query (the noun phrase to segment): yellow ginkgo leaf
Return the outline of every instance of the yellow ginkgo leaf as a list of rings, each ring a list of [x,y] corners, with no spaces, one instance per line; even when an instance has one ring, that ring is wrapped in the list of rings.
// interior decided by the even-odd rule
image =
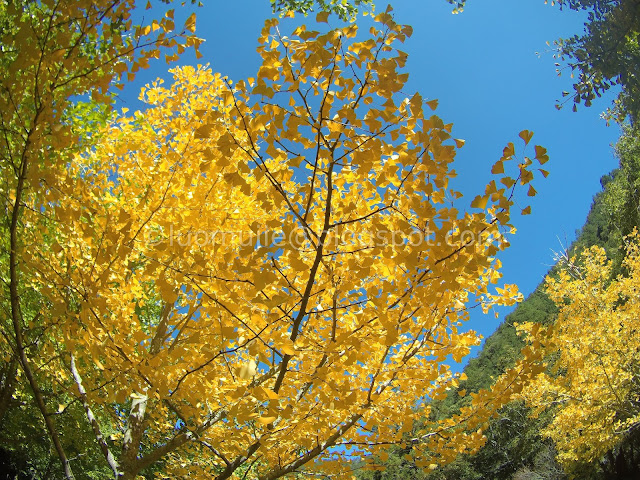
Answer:
[[[473,208],[485,209],[488,202],[489,196],[487,195],[483,195],[485,196],[476,196],[474,200],[472,201],[471,206]]]
[[[253,377],[256,373],[257,367],[256,363],[252,358],[250,360],[241,366],[238,372],[238,376],[242,379],[247,380]]]
[[[184,29],[192,33],[195,33],[196,29],[196,14],[192,13],[186,20],[184,25]]]
[[[491,173],[494,174],[500,174],[504,173],[504,166],[503,161],[499,161],[495,163],[491,169]]]
[[[278,417],[273,416],[270,416],[266,417],[261,417],[257,418],[257,421],[263,425],[268,425],[274,422],[277,418]]]
[[[319,23],[328,23],[329,12],[325,11],[320,11],[316,16],[316,22]]]
[[[532,132],[528,130],[524,130],[519,133],[519,137],[523,139],[526,145],[527,144],[528,144],[533,136],[533,132]]]
[[[438,99],[435,99],[425,102],[430,108],[432,110],[436,110],[437,107],[439,102]]]
[[[270,400],[277,400],[279,399],[279,395],[271,389],[265,388],[263,389],[265,394],[268,398]]]
[[[295,350],[293,341],[289,339],[285,339],[281,341],[281,343],[276,347],[279,349],[284,353],[291,356],[295,355],[296,351]]]

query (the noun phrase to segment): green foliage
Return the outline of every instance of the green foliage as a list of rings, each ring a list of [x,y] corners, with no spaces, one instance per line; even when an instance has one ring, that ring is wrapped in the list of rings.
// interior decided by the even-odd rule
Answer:
[[[410,449],[404,449],[397,446],[392,446],[389,451],[389,456],[385,463],[385,470],[357,470],[357,478],[361,480],[401,480],[405,479],[420,480],[425,480],[429,477],[427,471],[417,467],[411,460],[405,457],[408,455],[410,456]]]
[[[290,11],[304,14],[305,16],[314,11],[324,11],[338,15],[343,21],[354,21],[359,11],[373,13],[375,7],[374,0],[270,0],[272,6],[273,12],[283,15]],[[458,13],[462,11],[465,3],[465,0],[445,0],[454,6],[453,13]]]
[[[338,15],[343,21],[354,21],[358,12],[364,8],[369,12],[373,12],[374,6],[373,0],[270,0],[274,13],[285,14],[288,10],[306,15],[314,11],[324,11]]]
[[[519,469],[512,477],[513,480],[564,480],[567,478],[561,467],[555,459],[555,450],[552,446],[544,445],[533,458],[532,463]],[[580,477],[583,480],[590,478],[588,473]]]
[[[619,167],[600,179],[603,190],[595,196],[587,221],[580,231],[577,239],[570,251],[577,252],[595,245],[605,248],[608,257],[614,261],[614,266],[612,272],[612,278],[622,273],[622,261],[624,257],[623,238],[631,233],[633,229],[640,226],[640,139],[638,135],[638,130],[629,126],[624,126],[623,133],[616,145],[615,151],[619,161]]]
[[[610,215],[613,228],[622,236],[628,235],[636,227],[640,224],[640,146],[639,131],[630,127],[625,127],[623,135],[616,146],[616,151],[620,164],[606,187],[603,202]]]
[[[453,14],[454,13],[458,13],[462,12],[463,9],[466,2],[466,0],[448,0],[446,1],[454,6]]]
[[[507,316],[504,323],[500,325],[496,332],[486,340],[483,349],[477,357],[471,360],[465,370],[468,377],[465,388],[471,391],[476,391],[482,388],[487,388],[496,377],[512,366],[520,356],[520,350],[525,345],[517,334],[513,325],[517,323],[532,322],[549,323],[556,311],[555,306],[539,286],[525,301],[518,305],[514,312]]]
[[[559,469],[552,455],[549,462],[539,462],[541,452],[553,451],[553,446],[539,436],[538,431],[546,422],[546,418],[533,419],[529,418],[529,410],[520,402],[512,402],[503,408],[496,419],[491,422],[485,433],[487,440],[485,445],[477,454],[460,456],[451,464],[432,473],[427,479],[432,480],[469,480],[484,479],[505,480],[512,479],[518,472],[526,470],[534,471],[538,474],[545,474]],[[557,478],[542,475],[540,478]]]
[[[585,10],[588,16],[584,34],[575,36],[556,42],[560,52],[559,59],[569,67],[576,78],[572,92],[563,92],[564,96],[569,97],[575,110],[580,102],[589,107],[594,99],[616,85],[620,85],[622,90],[607,116],[621,122],[627,117],[635,119],[640,111],[640,47],[638,42],[640,31],[640,6],[636,0],[558,0],[558,5],[574,10]]]
[[[4,454],[7,458],[7,463],[25,478],[32,479],[57,479],[65,477],[40,418],[40,413],[30,400],[30,392],[19,388],[14,394],[10,407],[0,427],[0,444],[4,449]],[[65,449],[79,478],[91,480],[110,478],[108,466],[101,455],[97,454],[98,448],[95,438],[87,427],[82,406],[69,396],[57,396],[52,389],[47,387],[43,393],[49,398],[56,398],[61,402],[60,411],[54,413]]]
[[[596,194],[588,215],[588,220],[579,232],[578,237],[571,247],[571,252],[576,252],[595,245],[602,246],[611,254],[619,247],[621,241],[621,237],[614,226],[610,208],[605,201],[605,197],[609,195],[608,191],[611,185],[611,181],[617,177],[617,170],[605,176],[600,180],[605,190]]]

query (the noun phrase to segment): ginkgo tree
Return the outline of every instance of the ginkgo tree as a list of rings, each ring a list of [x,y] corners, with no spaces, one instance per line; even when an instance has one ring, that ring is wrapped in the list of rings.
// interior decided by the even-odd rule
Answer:
[[[0,352],[3,358],[0,411],[0,418],[14,417],[15,409],[22,411],[23,400],[30,399],[51,441],[51,457],[59,456],[66,478],[73,478],[73,473],[64,445],[70,441],[60,438],[59,418],[53,413],[58,407],[55,396],[50,390],[51,380],[43,378],[39,367],[56,354],[49,326],[57,321],[58,312],[47,310],[47,285],[39,285],[24,260],[34,243],[43,239],[41,230],[49,225],[46,208],[38,210],[44,192],[58,190],[58,181],[65,179],[68,160],[91,140],[91,133],[107,116],[108,107],[113,102],[113,89],[134,78],[137,71],[147,67],[150,60],[165,53],[169,62],[187,47],[198,47],[201,40],[194,36],[195,16],[190,16],[182,29],[176,28],[172,10],[165,9],[148,24],[134,25],[132,17],[133,2],[60,0],[26,1],[17,0],[0,4],[0,169],[1,176],[0,191],[4,220],[0,226],[1,243],[0,264],[3,285]],[[47,248],[52,242],[52,237],[47,237],[39,248]]]
[[[635,231],[626,241],[626,254],[623,265],[628,275],[611,279],[612,262],[608,260],[602,247],[594,247],[582,253],[580,258],[567,259],[557,278],[547,278],[547,291],[559,308],[559,314],[553,325],[524,324],[519,326],[530,344],[529,351],[537,350],[549,367],[527,384],[520,396],[539,413],[547,409],[553,412],[552,420],[542,433],[553,439],[558,450],[558,458],[569,471],[580,462],[596,460],[621,443],[640,426],[640,363],[637,355],[640,348],[638,295],[640,275],[640,247],[638,235]]]
[[[479,340],[477,333],[460,329],[471,306],[511,305],[521,297],[514,285],[491,290],[500,277],[497,253],[507,247],[515,191],[524,184],[535,195],[531,182],[537,165],[549,159],[543,147],[535,146],[535,159],[517,155],[511,142],[491,170],[497,177],[461,213],[462,195],[450,187],[456,150],[464,142],[451,138],[451,126],[429,112],[437,103],[401,93],[409,75],[402,72],[408,55],[394,46],[411,34],[411,27],[395,24],[389,10],[377,16],[370,38],[359,39],[357,25],[320,32],[301,26],[285,37],[274,20],[267,20],[258,49],[264,61],[255,78],[234,82],[204,66],[175,68],[170,87],[157,80],[140,92],[147,109],[131,114],[127,111],[92,136],[91,147],[72,156],[33,197],[33,208],[23,210],[23,223],[30,225],[29,248],[15,251],[31,283],[45,298],[37,314],[47,326],[38,375],[49,378],[57,395],[83,405],[87,425],[114,478],[132,479],[153,465],[161,478],[277,478],[302,470],[346,475],[341,454],[373,456],[394,443],[412,444],[424,466],[447,461],[458,451],[472,450],[482,443],[481,423],[508,397],[509,381],[476,395],[473,404],[456,417],[428,427],[416,438],[407,438],[421,399],[441,397],[457,380],[445,363],[449,356],[459,361]],[[519,134],[525,145],[531,141],[531,131]],[[478,428],[469,435],[462,425]]]

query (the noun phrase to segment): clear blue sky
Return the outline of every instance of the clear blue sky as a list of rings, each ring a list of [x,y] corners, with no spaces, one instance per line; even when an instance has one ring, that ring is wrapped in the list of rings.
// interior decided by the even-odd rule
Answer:
[[[534,142],[548,148],[551,159],[547,166],[551,173],[546,180],[537,180],[535,186],[539,193],[534,202],[531,216],[514,218],[518,233],[512,239],[512,247],[501,256],[505,282],[517,284],[527,296],[541,280],[552,262],[552,251],[570,243],[586,218],[593,195],[600,189],[599,178],[617,165],[611,147],[620,133],[616,126],[607,127],[599,115],[609,104],[611,96],[573,114],[569,106],[559,112],[554,105],[562,90],[572,90],[569,74],[557,77],[548,42],[582,32],[584,16],[572,11],[562,11],[539,0],[470,0],[463,14],[451,15],[451,6],[443,0],[396,0],[392,2],[396,22],[413,25],[414,33],[402,48],[409,53],[407,68],[411,78],[405,92],[419,91],[427,99],[439,99],[438,115],[454,125],[454,137],[466,139],[466,144],[457,157],[456,169],[459,174],[455,187],[471,198],[482,190],[490,177],[490,167],[500,156],[505,143],[518,140],[518,131],[528,129],[534,132]],[[268,0],[208,1],[198,10],[197,34],[207,40],[200,50],[205,56],[197,62],[187,55],[179,63],[210,63],[213,69],[236,80],[255,75],[260,59],[255,51],[256,41],[265,19],[271,16]],[[502,320],[479,313],[473,315],[470,326],[488,337]],[[166,74],[166,65],[158,63],[142,77],[143,82]],[[336,17],[330,17],[330,25],[340,25]],[[378,2],[378,11],[384,10],[386,3]]]

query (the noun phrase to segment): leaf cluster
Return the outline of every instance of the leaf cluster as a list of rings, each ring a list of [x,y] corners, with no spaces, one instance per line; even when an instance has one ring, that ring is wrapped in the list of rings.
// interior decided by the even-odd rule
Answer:
[[[294,12],[306,15],[313,12],[323,12],[332,13],[338,16],[342,21],[354,21],[358,13],[364,10],[365,15],[367,13],[373,14],[374,8],[374,0],[270,0],[272,6],[273,12],[283,15],[289,12]]]
[[[161,466],[161,476],[223,479],[245,474],[274,479],[303,469],[348,476],[337,449],[373,458],[391,444],[411,451],[421,466],[450,461],[458,451],[475,450],[482,441],[481,426],[508,394],[508,380],[492,391],[472,392],[473,400],[458,415],[423,425],[408,439],[417,412],[411,408],[420,397],[441,398],[460,381],[445,364],[449,356],[459,361],[479,339],[475,332],[461,329],[470,305],[513,305],[520,297],[515,286],[491,287],[501,278],[495,254],[508,246],[514,195],[522,186],[535,196],[532,181],[548,158],[544,147],[533,146],[535,157],[520,156],[511,142],[493,167],[494,178],[462,213],[454,205],[463,195],[449,187],[456,150],[464,143],[452,137],[452,126],[432,113],[438,102],[404,96],[406,55],[397,45],[411,35],[411,27],[397,24],[388,10],[377,16],[369,38],[361,39],[356,26],[318,31],[300,25],[289,36],[281,33],[277,19],[266,21],[258,50],[264,61],[255,78],[235,82],[202,66],[176,68],[171,86],[156,81],[142,89],[145,111],[109,117],[104,110],[75,106],[63,94],[55,104],[34,102],[32,123],[51,135],[32,137],[42,147],[30,152],[31,140],[15,139],[24,148],[18,175],[7,166],[6,196],[14,221],[8,232],[13,322],[4,328],[21,340],[33,336],[36,317],[45,331],[33,353],[23,342],[6,348],[20,353],[22,371],[38,365],[30,385],[68,478],[72,477],[68,442],[59,440],[62,422],[53,422],[54,398],[83,409],[84,430],[115,476],[130,478]],[[136,31],[136,36],[159,35],[160,46],[176,46],[164,34],[174,29],[171,13]],[[104,67],[105,93],[88,78],[82,86],[107,104],[113,71]],[[19,309],[22,280],[42,296],[37,307]],[[56,128],[55,120],[85,117],[84,131],[74,131],[73,121]],[[37,113],[42,104],[51,112],[45,122]],[[525,130],[519,135],[526,148],[533,134]],[[112,37],[104,40],[107,56],[114,46]],[[144,52],[130,70],[146,65]],[[184,30],[193,33],[194,21],[190,16]],[[21,84],[13,89],[33,101]],[[187,34],[184,42],[197,46],[198,40]],[[403,417],[401,429],[388,422]],[[38,60],[56,54],[43,49]],[[84,68],[82,52],[75,68]],[[21,118],[15,107],[11,123]],[[325,11],[316,18],[327,23]]]
[[[572,92],[562,92],[573,104],[574,111],[580,103],[589,107],[595,99],[614,86],[620,86],[622,90],[607,114],[608,118],[621,122],[626,118],[634,121],[640,110],[639,97],[640,89],[638,65],[640,65],[640,49],[638,43],[638,35],[640,31],[640,13],[636,1],[624,0],[559,0],[558,5],[574,10],[585,10],[588,16],[584,34],[556,41],[559,53],[558,58],[560,62],[565,63],[576,77]]]

